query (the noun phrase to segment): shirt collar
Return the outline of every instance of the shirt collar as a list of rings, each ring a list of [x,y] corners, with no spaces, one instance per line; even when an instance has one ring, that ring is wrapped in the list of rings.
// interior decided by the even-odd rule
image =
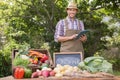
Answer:
[[[67,16],[66,18],[68,21],[72,21],[72,19],[71,18]],[[74,20],[75,21],[77,21],[76,16]]]

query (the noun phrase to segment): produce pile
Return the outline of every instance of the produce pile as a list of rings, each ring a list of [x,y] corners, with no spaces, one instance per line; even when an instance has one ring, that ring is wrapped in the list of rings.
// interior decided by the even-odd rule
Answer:
[[[100,56],[96,57],[92,56],[93,57],[88,57],[83,60],[85,61],[80,62],[78,65],[78,67],[82,69],[82,70],[86,70],[92,73],[101,72],[113,73],[112,66],[112,64],[110,63],[102,57],[98,57]]]
[[[107,74],[106,72],[112,72],[112,64],[111,64],[108,62],[102,57],[89,57],[85,59],[81,62],[77,65],[79,66],[62,65],[58,64],[54,67],[52,65],[54,64],[51,64],[50,59],[50,55],[49,57],[48,53],[42,53],[41,51],[37,50],[31,50],[27,51],[27,53],[23,54],[22,54],[18,52],[18,53],[13,60],[13,76],[15,79],[30,78],[47,77],[62,77],[66,76],[71,77],[90,77],[90,76],[94,77],[98,76],[99,77],[105,75],[114,77],[112,76],[114,75]],[[100,72],[104,72],[106,73],[98,73]],[[96,73],[96,75],[92,74],[95,73]]]
[[[27,54],[20,54],[18,51],[18,53],[13,60],[13,74],[14,78],[18,79],[25,78],[33,78],[41,76],[47,77],[49,76],[53,76],[55,72],[51,69],[53,68],[51,65],[49,56],[46,52],[46,54],[41,52],[37,50],[29,50]]]

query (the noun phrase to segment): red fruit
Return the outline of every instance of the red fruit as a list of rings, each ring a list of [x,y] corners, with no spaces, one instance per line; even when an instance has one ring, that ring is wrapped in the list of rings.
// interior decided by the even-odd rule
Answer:
[[[56,72],[55,74],[55,71],[51,70],[53,71],[50,71],[50,76],[55,76]]]
[[[31,59],[29,59],[31,63],[34,63],[34,60],[30,58]]]
[[[17,67],[14,72],[14,77],[17,79],[22,79],[24,76],[25,71],[24,70],[22,67]]]
[[[38,61],[36,60],[35,59],[33,63],[35,64],[38,64]]]
[[[49,76],[50,71],[46,70],[43,70],[42,72],[42,76],[47,77]]]
[[[14,72],[14,76],[16,79],[20,76],[18,74],[19,72],[19,68],[16,68]]]
[[[40,61],[42,62],[46,62],[44,61],[48,60],[48,56],[45,54],[43,54],[43,56]]]
[[[41,58],[40,60],[43,64],[44,63],[44,59]]]

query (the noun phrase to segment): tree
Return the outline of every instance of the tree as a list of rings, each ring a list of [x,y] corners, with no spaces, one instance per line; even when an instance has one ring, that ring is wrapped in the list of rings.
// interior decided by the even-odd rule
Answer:
[[[108,29],[110,30],[110,34],[105,36],[101,38],[101,40],[106,42],[106,44],[104,44],[106,47],[107,48],[103,50],[103,49],[99,51],[99,54],[103,56],[107,59],[112,63],[113,63],[113,67],[115,70],[119,70],[120,62],[120,53],[119,55],[120,49],[120,23],[118,18],[114,18],[110,16],[107,16],[103,18],[102,22],[108,25]]]

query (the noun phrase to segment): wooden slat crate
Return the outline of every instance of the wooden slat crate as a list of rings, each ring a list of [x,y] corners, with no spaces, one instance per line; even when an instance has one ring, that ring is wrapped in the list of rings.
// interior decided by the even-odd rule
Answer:
[[[47,55],[48,57],[48,61],[49,59],[50,65],[48,66],[53,67],[53,63],[50,52],[48,50],[42,49],[30,49],[30,50],[39,52]],[[13,65],[13,61],[16,55],[16,54],[20,54],[18,52],[20,51],[16,49],[12,51],[12,73],[14,73],[14,68],[17,67]],[[35,70],[39,68],[37,65],[33,65],[29,66],[28,64],[28,66],[32,71],[33,72],[37,71]]]

